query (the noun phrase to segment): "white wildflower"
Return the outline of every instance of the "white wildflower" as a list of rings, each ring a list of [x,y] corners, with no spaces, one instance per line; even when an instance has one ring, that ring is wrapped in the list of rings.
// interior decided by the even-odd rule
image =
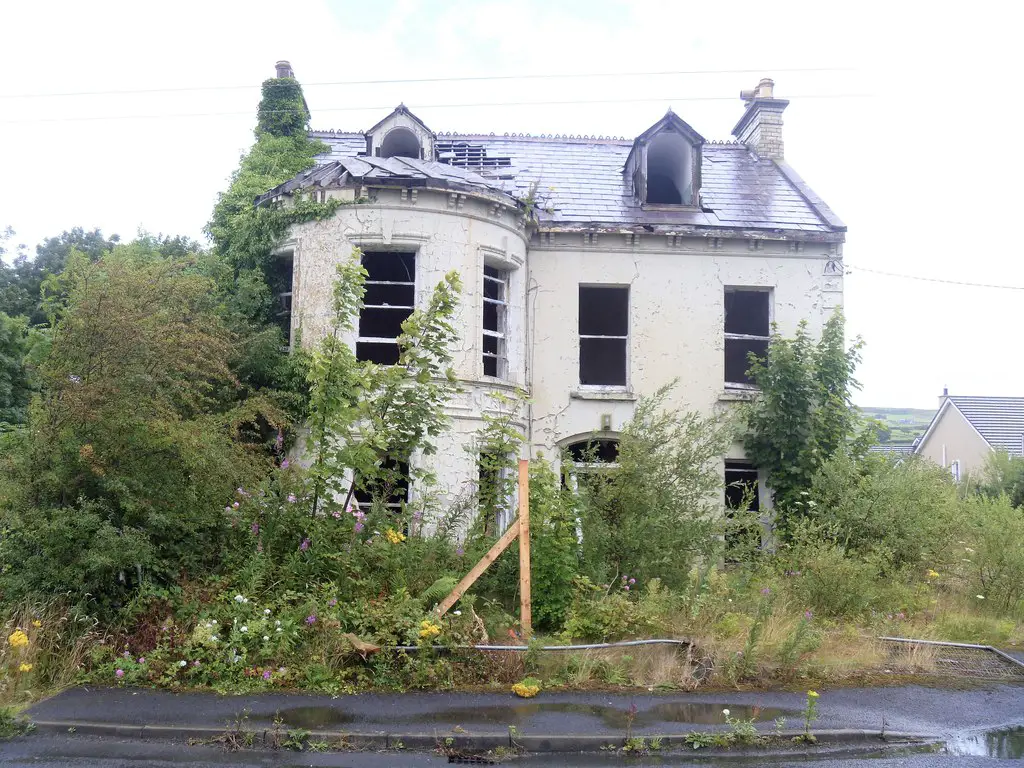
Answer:
[[[241,632],[243,633],[247,633],[248,629],[247,626],[243,625],[240,629]]]
[[[455,610],[457,611],[453,611],[453,615],[456,616],[461,616],[461,611],[459,610]]]
[[[268,607],[267,609],[264,609],[263,613],[268,616],[270,615],[271,611]]]
[[[263,637],[263,641],[265,642],[269,641],[269,636],[264,635]]]
[[[178,665],[181,669],[187,666],[187,662],[185,660],[180,660],[182,661],[179,661]]]
[[[723,708],[722,713],[725,717],[729,717],[730,713],[730,710],[728,709],[724,709]]]
[[[245,602],[246,598],[240,594],[236,594],[234,598],[235,602],[240,603],[240,604]]]

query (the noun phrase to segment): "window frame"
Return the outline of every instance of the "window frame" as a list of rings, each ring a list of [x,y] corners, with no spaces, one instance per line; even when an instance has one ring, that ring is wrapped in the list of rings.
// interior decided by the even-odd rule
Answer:
[[[729,341],[762,341],[766,343],[766,350],[771,338],[771,331],[774,320],[774,286],[741,286],[725,285],[723,291],[723,382],[726,390],[751,391],[755,392],[760,389],[752,382],[737,382],[729,381],[726,363],[728,356]],[[768,295],[768,302],[767,335],[733,333],[725,330],[728,322],[725,296],[730,293],[763,293]]]
[[[483,377],[504,380],[508,380],[509,362],[508,356],[509,318],[509,299],[511,279],[511,270],[485,263],[483,270],[481,287],[482,291],[481,316],[481,361]],[[496,329],[487,329],[486,318],[486,308],[489,304],[496,307],[497,318]],[[489,283],[498,287],[499,299],[488,298],[486,288]],[[489,353],[486,349],[486,338],[496,338],[497,353]],[[495,374],[487,373],[487,359],[494,359]],[[489,270],[495,274],[487,274]]]
[[[630,383],[630,341],[632,326],[631,319],[631,286],[615,283],[611,284],[593,283],[580,283],[578,287],[577,326],[577,339],[579,354],[578,379],[580,389],[587,391],[623,392],[629,391]],[[580,329],[580,308],[582,304],[582,292],[586,289],[616,289],[625,291],[626,299],[625,335],[587,334],[582,333]],[[583,381],[583,339],[608,339],[623,341],[623,383],[584,383]]]
[[[417,268],[419,260],[419,253],[415,250],[396,249],[394,250],[363,250],[360,260],[361,264],[367,271],[367,278],[364,282],[364,289],[370,286],[401,286],[410,287],[412,291],[412,305],[396,304],[362,304],[356,323],[355,351],[357,360],[364,362],[374,362],[379,365],[389,365],[386,363],[377,363],[359,354],[359,344],[377,345],[394,344],[397,348],[399,334],[393,337],[369,336],[363,336],[359,330],[364,310],[409,310],[402,322],[415,311],[417,295],[416,286]],[[397,258],[406,255],[412,256],[412,281],[377,280],[370,279],[369,270],[366,266],[365,260],[368,255],[393,255]]]

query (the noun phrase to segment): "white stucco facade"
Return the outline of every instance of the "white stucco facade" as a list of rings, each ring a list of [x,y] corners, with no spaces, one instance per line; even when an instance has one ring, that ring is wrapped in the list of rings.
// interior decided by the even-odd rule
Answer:
[[[487,412],[497,411],[492,395],[524,390],[528,398],[515,422],[526,437],[521,458],[558,458],[561,448],[593,437],[614,440],[632,416],[637,399],[677,379],[670,404],[708,416],[750,396],[750,389],[736,384],[737,359],[744,370],[746,355],[733,353],[733,385],[726,385],[726,343],[764,344],[769,322],[790,336],[804,320],[814,336],[843,298],[843,225],[779,157],[759,157],[760,145],[711,145],[671,112],[634,141],[585,137],[501,137],[434,135],[402,106],[366,134],[319,134],[333,149],[322,165],[263,196],[260,203],[284,201],[299,188],[343,203],[331,218],[294,225],[279,254],[292,259],[292,339],[311,346],[327,334],[336,265],[355,252],[414,254],[415,304],[420,307],[448,271],[456,270],[462,278],[453,366],[463,391],[448,406],[452,428],[436,441],[436,454],[410,460],[429,462],[441,495],[449,500],[472,493],[478,478],[475,438]],[[726,291],[756,294],[759,329],[734,328],[727,343]],[[504,281],[499,333],[504,339],[496,375],[488,375],[485,358],[495,330],[493,310],[488,326],[484,285]],[[660,156],[645,149],[666,132],[686,150],[667,154],[685,164],[673,171],[646,165]],[[604,325],[604,306],[580,307],[581,286],[589,297],[615,295],[616,330],[587,330],[583,323]],[[781,131],[782,101],[766,100]],[[736,444],[723,459],[742,459],[742,447]],[[757,119],[757,103],[747,103],[748,121]],[[612,383],[592,384],[594,369]],[[406,154],[389,155],[389,147],[407,147]]]

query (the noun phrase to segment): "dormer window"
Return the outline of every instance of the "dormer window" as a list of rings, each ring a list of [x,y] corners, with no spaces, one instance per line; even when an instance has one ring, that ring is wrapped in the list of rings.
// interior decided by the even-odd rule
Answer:
[[[686,123],[670,111],[665,117],[637,138],[627,160],[624,171],[628,179],[632,181],[633,194],[641,205],[655,207],[670,206],[695,207],[699,205],[701,150],[704,139]]]
[[[380,147],[380,157],[399,157],[420,158],[420,140],[412,131],[406,128],[395,128],[385,135]]]
[[[434,160],[435,146],[435,135],[424,123],[403,105],[399,105],[393,112],[366,132],[366,154],[372,157],[388,158],[393,157],[401,157],[425,160]]]

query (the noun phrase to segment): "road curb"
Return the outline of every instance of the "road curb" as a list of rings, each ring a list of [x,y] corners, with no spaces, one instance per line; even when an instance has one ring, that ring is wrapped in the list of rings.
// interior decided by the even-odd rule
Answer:
[[[338,749],[367,750],[402,750],[425,751],[448,749],[470,752],[484,752],[501,748],[522,750],[528,753],[596,752],[623,747],[627,739],[623,735],[565,734],[533,734],[517,733],[514,738],[506,734],[400,733],[371,732],[311,731],[308,735],[309,741],[324,741]],[[107,723],[84,721],[40,721],[33,721],[37,732],[118,738],[211,741],[225,734],[229,726],[189,726]],[[938,740],[940,736],[892,731],[884,732],[859,729],[822,729],[813,731],[818,744],[829,746],[928,742]],[[665,734],[636,733],[634,737],[646,740],[659,739],[666,748],[691,748],[685,742],[685,733]],[[244,729],[253,734],[254,744],[265,745],[271,742],[274,731],[264,728]],[[787,730],[777,734],[781,740],[779,746],[784,746],[803,731]],[[701,752],[727,752],[727,750],[712,749]],[[767,748],[767,754],[776,745]]]

